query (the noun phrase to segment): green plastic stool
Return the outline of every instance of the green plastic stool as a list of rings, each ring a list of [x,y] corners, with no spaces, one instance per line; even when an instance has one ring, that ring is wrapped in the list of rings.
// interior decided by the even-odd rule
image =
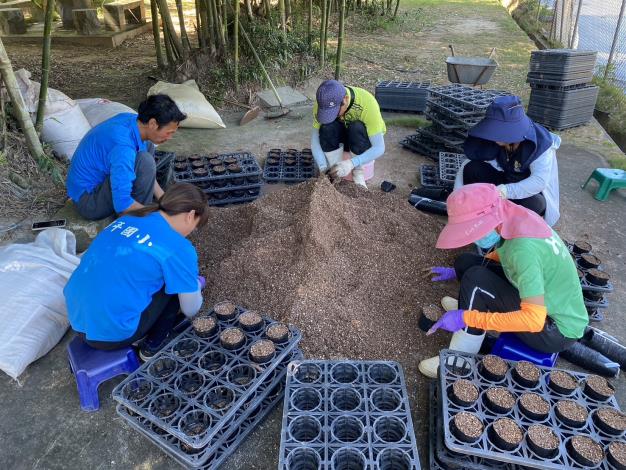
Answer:
[[[621,188],[626,188],[626,171],[620,169],[602,168],[596,168],[581,188],[583,189],[586,187],[590,180],[595,179],[599,184],[597,191],[594,197],[597,200],[603,201],[607,199],[611,190]]]

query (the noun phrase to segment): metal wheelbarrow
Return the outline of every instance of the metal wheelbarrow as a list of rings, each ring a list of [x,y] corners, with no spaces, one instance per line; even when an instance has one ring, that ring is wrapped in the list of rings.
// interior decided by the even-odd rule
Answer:
[[[488,57],[489,58],[456,56],[452,45],[449,45],[452,55],[446,59],[447,70],[448,78],[451,83],[457,83],[470,85],[474,86],[486,84],[490,79],[498,65],[498,64],[493,58],[496,49],[493,47]]]

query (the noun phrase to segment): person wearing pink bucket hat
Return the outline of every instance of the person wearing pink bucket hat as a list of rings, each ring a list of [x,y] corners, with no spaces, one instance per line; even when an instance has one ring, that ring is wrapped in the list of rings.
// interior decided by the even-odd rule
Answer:
[[[534,349],[548,353],[559,352],[567,348],[583,336],[588,320],[576,267],[567,247],[559,237],[538,214],[502,198],[494,184],[478,183],[465,186],[453,192],[447,199],[448,222],[440,234],[436,244],[437,248],[450,249],[458,248],[474,243],[485,249],[492,248],[485,257],[469,253],[458,255],[453,267],[430,267],[430,273],[438,275],[432,281],[460,280],[458,302],[447,301],[447,311],[435,324],[427,334],[443,329],[454,333],[449,348],[470,353],[478,353],[487,330],[515,333],[524,343]],[[436,377],[440,358],[434,357],[420,362],[419,369],[425,376]]]

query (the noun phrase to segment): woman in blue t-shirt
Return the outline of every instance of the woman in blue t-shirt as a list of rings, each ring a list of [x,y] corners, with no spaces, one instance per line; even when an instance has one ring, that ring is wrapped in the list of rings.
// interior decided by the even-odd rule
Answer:
[[[158,203],[128,212],[105,228],[94,240],[70,278],[64,290],[70,325],[91,346],[98,349],[115,349],[127,346],[146,336],[140,348],[140,357],[145,360],[151,357],[165,345],[180,309],[188,317],[193,317],[202,305],[201,291],[205,283],[204,277],[199,276],[197,255],[194,247],[186,237],[208,221],[208,207],[206,197],[200,189],[190,184],[177,184],[168,188]]]

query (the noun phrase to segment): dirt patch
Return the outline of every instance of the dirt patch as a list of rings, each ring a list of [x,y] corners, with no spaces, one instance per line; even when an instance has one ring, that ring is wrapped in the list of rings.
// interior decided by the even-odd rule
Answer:
[[[208,227],[196,234],[193,241],[199,249],[201,270],[207,277],[207,302],[229,298],[286,322],[294,324],[303,331],[303,348],[308,356],[328,358],[347,357],[356,359],[417,358],[416,353],[427,348],[434,353],[433,344],[416,327],[421,306],[438,302],[438,293],[420,273],[423,266],[444,265],[451,263],[451,253],[432,249],[443,223],[433,217],[414,210],[404,199],[393,194],[365,191],[348,182],[333,186],[324,178],[271,194],[252,204],[230,209],[215,209]]]

